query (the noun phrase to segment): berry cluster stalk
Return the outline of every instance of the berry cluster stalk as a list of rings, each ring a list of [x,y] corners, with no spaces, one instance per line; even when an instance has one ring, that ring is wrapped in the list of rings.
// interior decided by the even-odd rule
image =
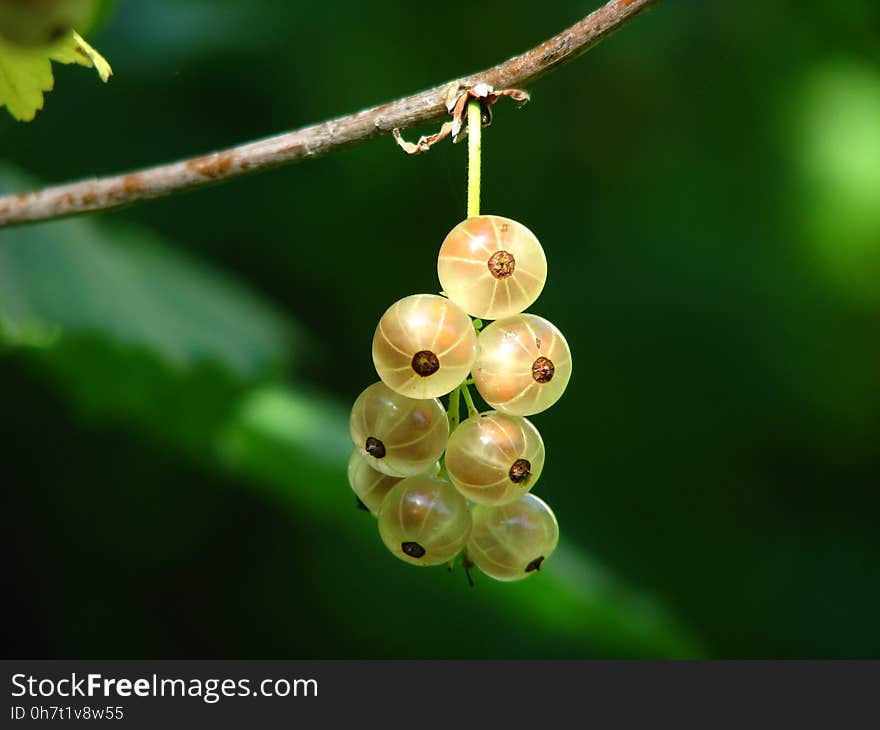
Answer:
[[[467,197],[467,218],[480,216],[481,160],[482,109],[479,101],[473,100],[467,106],[468,162]],[[451,434],[460,423],[459,411],[460,397],[464,397],[468,412],[468,417],[472,417],[478,414],[468,387],[468,382],[466,379],[450,393],[449,398],[448,415]]]
[[[476,416],[480,413],[479,412],[475,405],[466,382],[460,386],[461,392],[464,398],[468,412],[468,418]]]
[[[468,136],[468,185],[467,218],[475,217],[480,215],[481,159],[481,143],[482,113],[479,101],[472,100],[468,103],[467,110]]]
[[[468,145],[467,218],[480,216],[482,110],[479,101],[471,100],[467,105]],[[468,418],[473,417],[478,414],[465,379],[450,395],[450,414],[454,408],[455,422],[450,424],[450,434],[460,421],[459,415],[460,396],[464,397],[468,412]],[[469,570],[471,563],[465,546],[460,555],[469,586],[474,586]],[[455,557],[449,562],[449,570],[453,569],[455,562]],[[443,472],[446,472],[445,455],[444,456]]]
[[[459,414],[460,402],[459,393],[462,386],[458,385],[449,395],[449,401],[447,411],[447,417],[449,425],[449,432],[451,433],[459,425],[460,419]]]
[[[482,110],[479,101],[473,100],[467,104],[468,145],[467,217],[472,218],[480,215],[481,170],[481,150]],[[478,413],[469,390],[467,378],[453,392],[450,396],[450,408],[454,405],[457,427],[459,420],[459,413],[460,396],[464,396],[469,418],[476,416]],[[474,586],[469,570],[471,564],[466,547],[461,552],[460,556],[467,580],[470,587]],[[453,569],[455,562],[454,557],[449,566],[449,570]],[[445,455],[443,468],[446,472]]]

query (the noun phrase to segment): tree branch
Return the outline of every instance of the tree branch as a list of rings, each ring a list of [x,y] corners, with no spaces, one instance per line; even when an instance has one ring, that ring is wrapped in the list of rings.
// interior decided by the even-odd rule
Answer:
[[[47,220],[117,207],[181,192],[314,157],[386,134],[396,127],[402,129],[440,119],[448,114],[445,104],[450,83],[446,83],[405,98],[293,131],[202,156],[121,175],[90,179],[0,198],[0,227]],[[527,85],[563,63],[579,56],[658,0],[611,0],[602,7],[539,46],[494,67],[460,80],[462,86],[484,82],[496,88],[515,88]]]

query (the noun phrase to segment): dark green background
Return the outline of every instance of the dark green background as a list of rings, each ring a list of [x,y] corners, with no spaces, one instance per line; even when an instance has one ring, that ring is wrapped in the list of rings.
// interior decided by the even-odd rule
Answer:
[[[375,377],[369,352],[373,326],[387,305],[406,294],[437,290],[435,255],[444,234],[464,216],[466,146],[443,143],[426,156],[407,158],[386,138],[259,177],[81,220],[0,232],[0,366],[6,655],[40,657],[880,657],[880,533],[880,8],[875,1],[734,3],[666,0],[605,43],[534,86],[532,102],[521,110],[502,100],[484,137],[484,210],[518,218],[542,239],[549,262],[548,286],[532,310],[556,322],[570,341],[576,369],[564,399],[534,420],[547,443],[548,461],[537,491],[557,511],[564,542],[539,576],[512,586],[479,579],[471,591],[459,571],[413,569],[385,554],[370,516],[356,510],[345,480],[346,409]],[[583,15],[593,3],[321,3],[122,0],[104,27],[88,36],[116,72],[106,88],[83,68],[56,68],[56,89],[31,125],[0,118],[1,190],[109,173],[205,152],[391,99],[498,62],[545,39]]]

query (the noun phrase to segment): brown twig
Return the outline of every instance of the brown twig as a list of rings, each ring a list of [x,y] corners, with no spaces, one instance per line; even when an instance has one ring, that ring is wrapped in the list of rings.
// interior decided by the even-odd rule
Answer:
[[[321,155],[389,133],[396,128],[402,129],[444,118],[448,113],[446,105],[450,84],[446,83],[402,99],[304,128],[195,158],[149,168],[126,174],[86,180],[0,198],[0,227],[46,220],[117,207],[181,192]],[[499,89],[524,87],[561,64],[582,54],[658,0],[611,0],[602,7],[539,46],[494,67],[460,80],[461,86],[472,86],[482,82]]]

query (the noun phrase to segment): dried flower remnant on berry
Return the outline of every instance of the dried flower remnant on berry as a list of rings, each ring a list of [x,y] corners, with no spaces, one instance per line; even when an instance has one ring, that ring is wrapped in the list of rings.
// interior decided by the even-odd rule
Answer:
[[[541,565],[545,559],[544,556],[540,556],[532,561],[526,566],[525,571],[527,573],[540,570]]]
[[[439,360],[436,354],[429,350],[422,350],[414,354],[412,360],[412,368],[419,376],[424,377],[430,376],[439,370],[440,366]]]
[[[536,359],[532,366],[532,375],[535,381],[539,383],[546,383],[552,380],[555,371],[555,367],[552,361],[548,358],[542,356]]]
[[[513,255],[505,250],[500,250],[493,254],[488,260],[487,264],[490,272],[495,279],[506,279],[514,273],[516,265],[516,261]]]
[[[517,484],[527,483],[531,473],[531,465],[529,461],[525,459],[517,459],[511,467],[509,471],[510,480]]]
[[[382,441],[374,437],[367,437],[365,445],[365,451],[371,456],[378,459],[384,458],[386,454],[386,450]]]
[[[419,543],[411,541],[402,542],[401,549],[406,555],[417,559],[422,558],[425,554],[425,548],[420,545]]]

